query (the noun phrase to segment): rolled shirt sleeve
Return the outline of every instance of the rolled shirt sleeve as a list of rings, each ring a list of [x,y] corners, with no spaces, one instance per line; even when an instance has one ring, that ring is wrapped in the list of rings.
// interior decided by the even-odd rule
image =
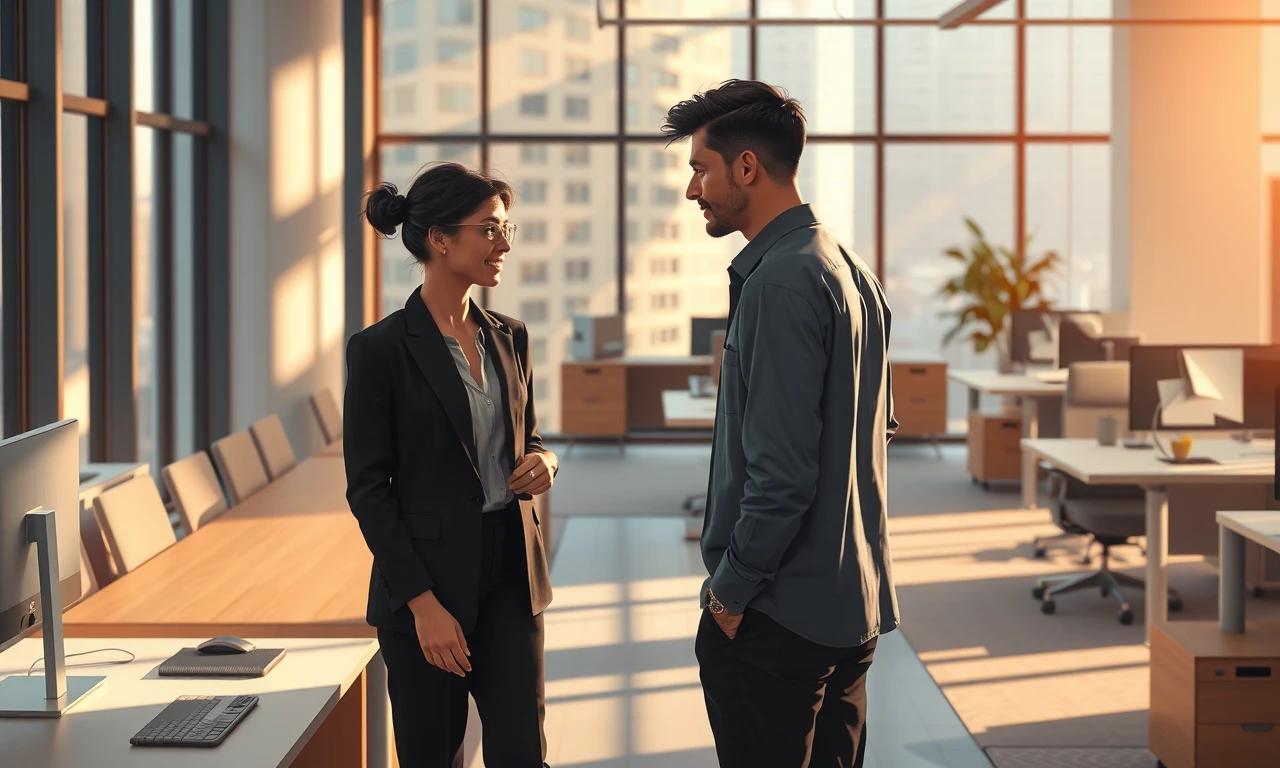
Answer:
[[[739,342],[739,363],[747,394],[741,406],[742,442],[747,475],[739,517],[732,533],[729,546],[710,581],[711,590],[731,614],[741,614],[775,576],[783,556],[798,533],[817,492],[820,441],[822,430],[821,406],[827,362],[823,325],[812,304],[797,292],[777,284],[765,283],[745,288],[735,318]]]

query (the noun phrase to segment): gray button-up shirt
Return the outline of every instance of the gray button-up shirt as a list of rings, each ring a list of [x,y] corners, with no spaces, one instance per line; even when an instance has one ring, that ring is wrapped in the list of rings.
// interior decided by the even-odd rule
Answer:
[[[494,363],[486,353],[482,328],[477,334],[475,344],[482,363],[484,382],[477,383],[472,376],[469,363],[457,339],[446,335],[445,339],[465,386],[469,402],[475,439],[476,458],[484,492],[484,513],[504,509],[515,497],[507,482],[512,471],[506,426],[501,409],[504,405],[501,387]]]
[[[893,417],[888,353],[890,314],[880,285],[863,261],[845,251],[820,225],[811,207],[801,205],[776,216],[735,258],[730,269],[730,318],[723,355],[702,548],[711,590],[733,615],[749,607],[769,615],[786,628],[822,646],[850,648],[897,627],[900,620],[891,576],[886,521],[887,494],[886,447],[897,426]]]

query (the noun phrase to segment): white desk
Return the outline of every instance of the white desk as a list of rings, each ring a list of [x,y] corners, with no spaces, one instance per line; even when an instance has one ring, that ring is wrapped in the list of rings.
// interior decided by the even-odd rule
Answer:
[[[717,397],[695,397],[687,390],[664,390],[662,396],[664,426],[676,428],[702,428],[709,429],[713,427],[716,413]]]
[[[969,410],[977,409],[980,404],[979,398],[982,393],[1002,397],[1018,397],[1022,402],[1023,437],[1037,439],[1039,419],[1038,401],[1042,399],[1060,399],[1065,395],[1066,383],[1042,380],[1032,375],[1022,374],[1000,374],[995,372],[954,370],[948,369],[948,378],[967,387],[969,391]]]
[[[1245,628],[1245,540],[1252,540],[1268,550],[1280,553],[1280,511],[1217,511],[1216,517],[1220,530],[1219,624],[1221,631],[1234,634],[1243,633]]]
[[[106,675],[106,683],[59,718],[0,718],[0,742],[4,765],[58,768],[122,768],[226,766],[236,768],[278,768],[293,764],[342,701],[344,709],[349,706],[343,698],[377,651],[377,642],[369,639],[263,639],[260,647],[286,647],[286,656],[265,677],[245,679],[160,678],[155,669],[178,648],[194,646],[205,639],[122,639],[66,639],[67,653],[113,647],[127,650],[138,656],[131,664],[100,666],[99,662],[128,657],[112,651],[68,660],[68,674]],[[261,701],[217,748],[132,747],[128,740],[179,695],[236,695],[257,694]],[[0,655],[0,676],[25,675],[30,665],[44,654],[41,639],[26,639]],[[352,752],[351,748],[329,742],[322,746],[342,754]],[[357,755],[364,755],[357,738]]]
[[[1222,463],[1177,465],[1159,461],[1157,449],[1134,449],[1100,446],[1094,439],[1024,439],[1022,443],[1024,468],[1041,460],[1089,485],[1140,485],[1146,491],[1146,557],[1147,633],[1154,622],[1163,623],[1167,616],[1165,567],[1168,553],[1168,487],[1172,485],[1196,486],[1213,485],[1272,485],[1274,481],[1274,442],[1258,440],[1245,444],[1230,440],[1195,440],[1192,456],[1208,456]],[[1035,502],[1035,484],[1023,484],[1024,500],[1032,507]]]

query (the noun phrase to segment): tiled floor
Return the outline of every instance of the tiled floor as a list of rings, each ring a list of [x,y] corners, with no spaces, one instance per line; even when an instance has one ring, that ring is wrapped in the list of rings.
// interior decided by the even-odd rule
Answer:
[[[562,522],[565,528],[552,571],[556,599],[547,614],[547,712],[548,762],[555,768],[578,766],[589,768],[715,768],[717,764],[701,692],[693,646],[698,617],[696,595],[705,573],[696,544],[683,541],[684,521],[677,517],[576,517]],[[991,768],[984,756],[901,634],[894,631],[881,640],[869,679],[869,768]],[[478,747],[478,724],[473,716],[467,764],[474,768],[484,765]]]

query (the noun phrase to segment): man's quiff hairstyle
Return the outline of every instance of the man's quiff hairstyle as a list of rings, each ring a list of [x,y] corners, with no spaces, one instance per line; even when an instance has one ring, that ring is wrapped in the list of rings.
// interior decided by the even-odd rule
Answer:
[[[698,130],[705,127],[707,148],[720,154],[728,166],[744,151],[750,150],[756,154],[767,174],[777,182],[795,179],[806,138],[806,120],[800,104],[779,88],[760,81],[731,79],[715,88],[678,103],[670,109],[662,126],[662,133],[672,142],[692,136]]]

